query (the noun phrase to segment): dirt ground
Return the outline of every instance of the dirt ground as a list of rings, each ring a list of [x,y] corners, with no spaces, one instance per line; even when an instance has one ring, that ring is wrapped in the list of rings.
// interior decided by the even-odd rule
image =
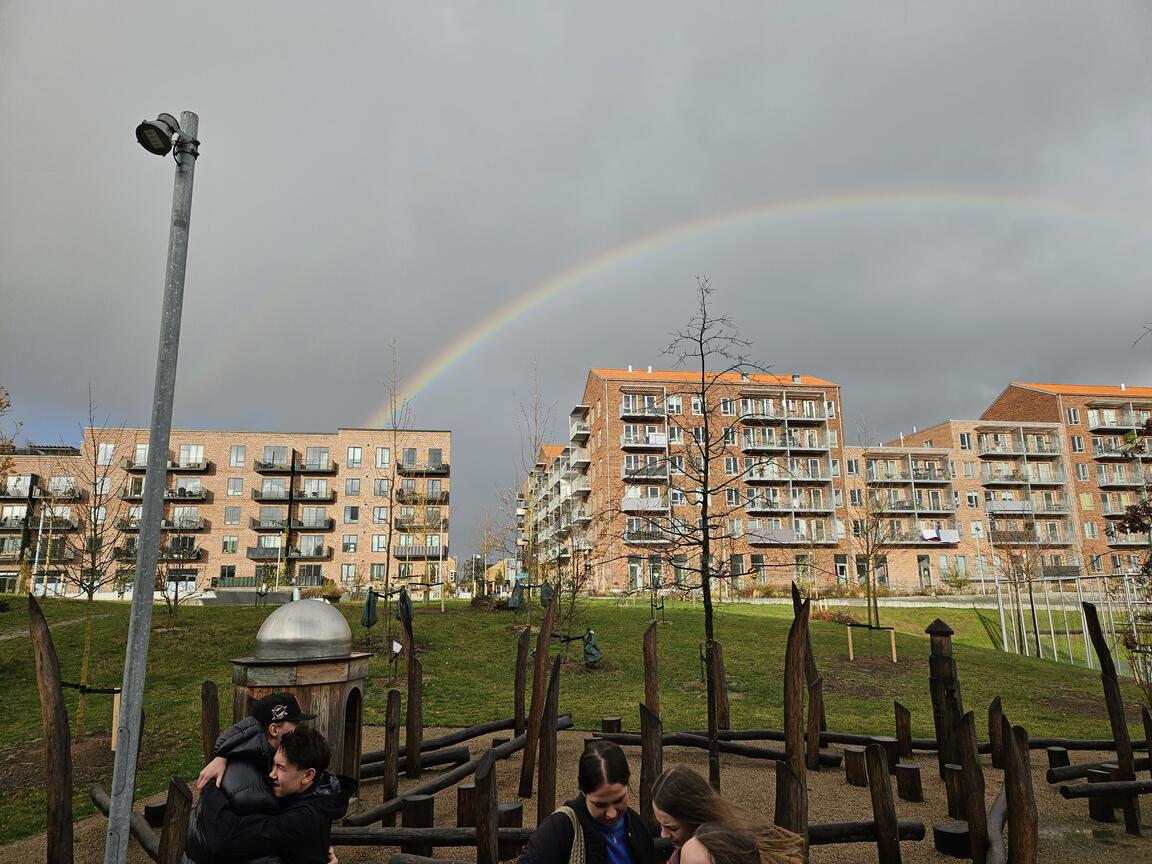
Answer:
[[[1040,861],[1046,864],[1106,860],[1111,864],[1145,864],[1152,859],[1152,827],[1147,828],[1149,835],[1138,839],[1125,835],[1122,823],[1104,825],[1087,820],[1087,801],[1065,801],[1045,780],[1046,761],[1042,751],[1032,752],[1034,782],[1040,819]],[[810,822],[869,819],[872,812],[867,789],[846,785],[842,769],[829,769],[809,774]],[[931,837],[932,823],[947,820],[943,785],[938,778],[933,754],[920,754],[912,761],[921,766],[926,803],[910,804],[896,799],[897,818],[923,821],[928,833],[922,842],[901,844],[904,862],[940,862],[950,860],[934,852]],[[771,815],[773,807],[774,773],[770,763],[733,756],[722,756],[722,783],[724,794],[750,811]],[[576,763],[587,732],[560,733],[558,801],[575,796]],[[106,821],[99,815],[76,824],[76,864],[102,863]],[[864,862],[877,860],[875,846],[868,844],[816,847],[811,850],[811,862]],[[0,864],[24,864],[45,860],[46,848],[43,834],[0,848]],[[336,850],[341,861],[349,864],[386,862],[394,848],[343,847]],[[501,800],[515,800],[520,761],[518,755],[498,765],[498,780]],[[684,763],[706,774],[706,753],[693,748],[665,748],[665,765]],[[450,788],[436,795],[436,824],[455,825],[455,794]],[[990,806],[1001,783],[1001,772],[991,769],[988,757],[983,757]],[[367,781],[359,798],[364,808],[380,802],[379,782]],[[364,733],[364,750],[383,747],[382,729],[369,726]],[[475,860],[467,849],[437,849],[440,857]],[[634,772],[633,790],[639,782],[639,747],[628,749]],[[524,801],[524,821],[527,826],[535,822],[534,800]],[[148,857],[134,844],[129,860],[133,864],[146,864]],[[1110,758],[1109,754],[1073,754],[1076,762]],[[1145,826],[1152,826],[1151,800],[1144,798]],[[486,738],[469,743],[474,755],[491,742]],[[402,791],[423,781],[402,780]],[[447,730],[428,729],[426,733],[430,738]]]

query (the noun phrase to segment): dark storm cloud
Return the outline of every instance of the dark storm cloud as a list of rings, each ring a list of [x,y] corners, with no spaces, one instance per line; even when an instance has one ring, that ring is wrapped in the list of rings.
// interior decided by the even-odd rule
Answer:
[[[197,110],[204,144],[196,178],[176,424],[230,427],[328,428],[364,423],[383,402],[393,337],[408,377],[465,337],[482,319],[562,271],[676,226],[800,198],[853,199],[856,205],[784,212],[685,236],[605,268],[506,326],[416,396],[415,423],[454,429],[454,550],[467,553],[496,486],[515,483],[517,401],[529,392],[534,357],[546,399],[565,415],[591,365],[661,365],[666,336],[689,314],[695,273],[707,273],[764,362],[781,371],[805,371],[842,383],[846,413],[878,439],[947,418],[975,416],[1011,379],[1152,383],[1151,345],[1129,348],[1147,318],[1152,206],[1152,34],[1138,3],[1068,4],[712,4],[202,4],[188,17],[153,3],[86,4],[0,3],[0,382],[11,387],[30,438],[71,437],[90,383],[110,416],[139,424],[148,418],[171,185],[171,163],[146,156],[131,140],[135,122],[161,111]]]

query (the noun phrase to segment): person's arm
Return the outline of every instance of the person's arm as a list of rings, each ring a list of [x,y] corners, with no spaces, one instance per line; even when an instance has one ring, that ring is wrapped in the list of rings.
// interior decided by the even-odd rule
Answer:
[[[196,784],[196,789],[202,791],[209,782],[219,786],[228,764],[227,758],[223,756],[216,756],[202,769],[198,776]]]
[[[261,814],[239,816],[228,805],[227,797],[217,786],[209,785],[202,796],[201,806],[205,808],[204,818],[213,827],[209,851],[215,854],[228,853],[230,857],[241,858],[292,850],[303,844],[314,843],[317,833],[330,828],[330,821],[311,807],[298,807],[271,815]]]

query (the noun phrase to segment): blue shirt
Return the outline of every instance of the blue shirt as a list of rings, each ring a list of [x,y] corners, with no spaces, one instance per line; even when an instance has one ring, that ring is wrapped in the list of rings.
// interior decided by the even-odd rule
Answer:
[[[634,864],[632,853],[627,834],[626,821],[626,814],[622,814],[615,826],[608,827],[597,821],[593,822],[605,841],[607,851],[607,859],[610,864]]]

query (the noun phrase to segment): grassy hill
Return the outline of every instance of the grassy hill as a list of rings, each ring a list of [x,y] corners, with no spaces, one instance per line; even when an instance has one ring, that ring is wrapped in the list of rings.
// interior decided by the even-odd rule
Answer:
[[[1004,654],[993,648],[984,622],[975,610],[903,609],[881,612],[897,629],[899,664],[890,663],[887,634],[855,633],[856,662],[848,662],[844,626],[813,620],[812,643],[822,675],[830,729],[893,735],[893,699],[912,709],[914,736],[933,736],[924,627],[938,616],[953,626],[963,699],[983,731],[988,701],[1000,694],[1006,715],[1036,736],[1108,737],[1098,673],[1084,668]],[[160,607],[155,610],[145,705],[146,725],[137,785],[142,795],[162,789],[171,774],[193,777],[199,769],[199,688],[204,679],[215,680],[227,707],[231,670],[229,659],[251,655],[258,628],[271,609],[244,607],[188,607],[172,622]],[[415,632],[424,667],[424,717],[428,725],[461,725],[511,716],[516,634],[526,621],[524,613],[480,612],[458,603],[443,612],[416,604]],[[0,759],[15,779],[0,790],[0,844],[43,829],[44,795],[36,780],[42,744],[40,710],[27,631],[27,601],[17,596],[0,616],[0,684],[6,693],[5,718],[0,727]],[[605,601],[588,603],[580,614],[578,631],[590,625],[607,657],[601,670],[586,670],[576,661],[561,678],[561,709],[573,712],[577,728],[596,729],[602,716],[622,715],[626,728],[638,728],[637,705],[642,698],[641,638],[650,618],[646,604],[632,608]],[[783,654],[791,614],[789,606],[720,606],[716,626],[724,650],[734,728],[781,727]],[[667,730],[704,728],[707,716],[699,656],[703,635],[701,607],[669,604],[659,635],[662,716]],[[93,686],[113,686],[121,682],[129,604],[101,603],[95,606],[95,644],[91,680]],[[44,604],[66,681],[78,679],[84,608],[79,601],[48,600]],[[85,790],[94,779],[107,784],[112,768],[106,740],[94,736],[77,748],[77,815],[92,811]],[[365,707],[367,723],[381,723],[389,670],[385,659],[372,659]],[[110,696],[90,696],[88,729],[106,734],[111,724]],[[340,604],[357,641],[363,643],[359,603]],[[1138,692],[1130,686],[1125,692],[1134,728],[1138,726]],[[75,708],[75,690],[67,692],[70,715]],[[380,644],[381,626],[376,625],[373,645]],[[572,658],[579,659],[578,643],[573,643]],[[537,624],[541,609],[531,611]]]

